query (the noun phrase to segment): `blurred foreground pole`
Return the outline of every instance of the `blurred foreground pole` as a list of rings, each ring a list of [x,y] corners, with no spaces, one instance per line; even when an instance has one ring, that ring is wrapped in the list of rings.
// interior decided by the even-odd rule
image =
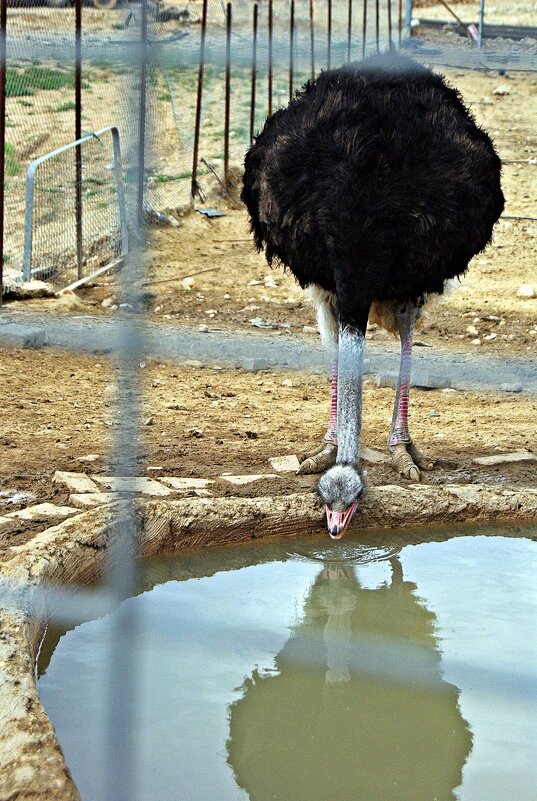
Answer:
[[[205,43],[206,35],[208,0],[203,0],[200,49],[198,80],[195,120],[192,170],[191,187],[191,197],[192,201],[199,192],[197,180],[197,170],[198,164],[199,144],[201,121],[202,100],[204,73]]]
[[[332,0],[328,0],[328,9],[327,32],[327,68],[330,69],[331,67],[331,59],[332,37]]]
[[[411,24],[413,8],[413,0],[406,0],[405,19],[405,35],[409,38],[411,35]]]
[[[6,48],[7,26],[7,0],[0,0],[0,307],[2,306],[3,296],[3,275],[4,253],[4,218],[5,152],[6,94]]]
[[[347,37],[347,61],[350,62],[351,60],[351,49],[352,27],[352,0],[348,0],[348,4]]]
[[[102,736],[105,797],[106,801],[132,801],[139,796],[137,774],[140,757],[135,732],[140,713],[139,638],[142,623],[135,605],[121,602],[136,594],[138,586],[138,562],[140,525],[136,504],[136,493],[127,485],[120,493],[120,499],[110,523],[109,540],[106,556],[106,589],[119,605],[109,625],[109,678],[108,697],[104,699],[103,732]],[[113,474],[134,483],[139,472],[140,443],[141,383],[144,324],[140,309],[145,267],[145,247],[144,208],[148,56],[147,26],[148,0],[141,0],[141,36],[139,44],[139,88],[130,97],[134,119],[132,130],[132,146],[127,158],[130,169],[127,200],[130,228],[130,248],[121,271],[119,292],[124,307],[121,311],[122,326],[117,335],[117,412],[111,461]],[[124,62],[132,67],[129,51]]]
[[[82,109],[81,76],[81,43],[82,21],[82,0],[75,0],[75,141],[82,137],[81,121]],[[83,278],[83,247],[82,194],[82,149],[79,144],[75,149],[75,198],[76,232],[77,272],[78,279]]]

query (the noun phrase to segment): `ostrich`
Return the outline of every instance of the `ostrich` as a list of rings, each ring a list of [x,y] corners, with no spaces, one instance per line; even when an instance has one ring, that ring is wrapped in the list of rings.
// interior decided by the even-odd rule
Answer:
[[[505,204],[500,184],[501,162],[488,135],[478,127],[456,91],[434,72],[399,54],[387,54],[323,72],[303,87],[285,108],[270,116],[246,155],[242,194],[258,250],[264,249],[269,265],[276,259],[291,271],[302,288],[308,289],[315,303],[322,342],[333,354],[331,414],[327,432],[319,448],[303,457],[299,473],[323,473],[316,489],[325,506],[329,535],[336,540],[343,535],[365,490],[359,463],[362,405],[362,373],[365,333],[370,319],[401,337],[400,368],[388,444],[394,468],[409,480],[419,480],[421,470],[434,467],[417,448],[409,432],[408,411],[413,330],[428,299],[443,292],[447,281],[466,272],[470,259],[486,246]]]

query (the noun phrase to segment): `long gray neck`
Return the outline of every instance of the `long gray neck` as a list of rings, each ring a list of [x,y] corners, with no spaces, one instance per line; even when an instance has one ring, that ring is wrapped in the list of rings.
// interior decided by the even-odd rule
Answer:
[[[337,463],[347,463],[359,468],[362,410],[362,381],[365,341],[364,336],[361,332],[347,328],[340,327],[339,334],[338,361],[337,433],[338,448],[337,453]]]

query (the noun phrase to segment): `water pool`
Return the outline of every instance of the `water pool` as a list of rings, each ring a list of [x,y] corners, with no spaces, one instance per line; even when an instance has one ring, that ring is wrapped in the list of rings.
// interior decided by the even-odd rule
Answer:
[[[318,538],[267,541],[162,556],[143,561],[140,594],[122,603],[136,618],[136,706],[132,711],[136,770],[131,779],[130,801],[445,801],[535,801],[537,794],[537,549],[536,531],[496,530],[491,532],[396,532],[351,536],[337,544]],[[100,619],[85,622],[66,632],[49,631],[40,653],[38,688],[41,699],[52,721],[83,801],[114,801],[102,767],[114,732],[107,705],[110,659],[127,646],[113,622],[119,611]]]

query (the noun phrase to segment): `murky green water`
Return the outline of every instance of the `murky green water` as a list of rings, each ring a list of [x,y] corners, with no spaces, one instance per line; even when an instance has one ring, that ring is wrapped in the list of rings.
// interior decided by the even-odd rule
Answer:
[[[443,801],[535,801],[537,795],[537,545],[534,532],[496,531],[494,535],[451,536],[448,531],[424,541],[424,533],[384,532],[334,544],[323,538],[255,543],[158,558],[144,562],[143,593],[123,603],[137,613],[137,704],[132,733],[137,752],[132,801]],[[84,801],[110,801],[101,771],[107,742],[107,678],[111,652],[125,649],[120,637],[110,643],[114,615],[81,624],[58,639],[51,633],[42,650],[38,688],[53,723]]]

